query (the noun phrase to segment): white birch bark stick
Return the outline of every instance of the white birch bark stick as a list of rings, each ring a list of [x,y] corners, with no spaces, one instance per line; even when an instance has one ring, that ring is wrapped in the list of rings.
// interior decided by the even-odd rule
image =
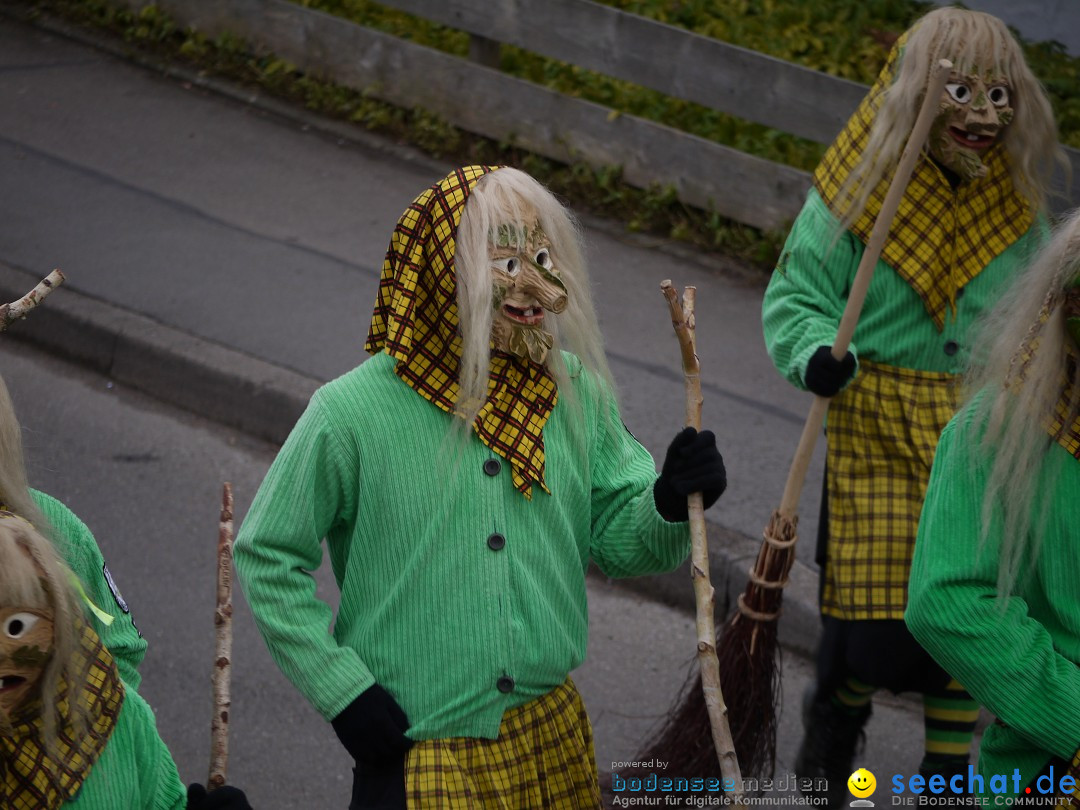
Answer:
[[[231,703],[230,683],[232,638],[232,600],[231,596],[233,548],[233,497],[230,483],[226,482],[223,488],[222,506],[219,529],[217,567],[217,605],[214,619],[216,634],[216,648],[214,666],[212,674],[213,702],[211,761],[207,786],[209,791],[225,785],[228,756],[228,728]]]
[[[736,805],[743,805],[742,777],[727,717],[727,709],[722,692],[718,658],[715,646],[715,592],[710,580],[706,529],[702,492],[688,495],[688,511],[692,545],[691,573],[695,594],[698,662],[702,680],[702,687],[714,742],[724,783],[732,785],[731,793]],[[697,289],[691,286],[684,289],[683,302],[680,307],[677,292],[669,279],[661,282],[661,289],[668,302],[673,326],[680,346],[686,391],[686,424],[700,431],[701,425],[702,397],[700,379],[700,366],[696,350],[694,307]]]
[[[63,283],[65,277],[59,269],[55,269],[40,282],[28,293],[18,300],[7,304],[0,305],[0,331],[4,331],[16,320],[25,317],[28,312],[34,308],[54,289]]]

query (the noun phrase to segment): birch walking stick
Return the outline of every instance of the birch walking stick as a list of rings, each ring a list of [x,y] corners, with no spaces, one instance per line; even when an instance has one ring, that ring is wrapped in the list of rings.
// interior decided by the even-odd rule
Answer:
[[[214,620],[216,632],[216,652],[212,677],[213,699],[213,714],[211,732],[211,760],[207,785],[209,791],[222,787],[226,781],[229,713],[231,705],[230,683],[232,638],[232,616],[233,500],[231,484],[226,482],[223,487],[222,505],[219,528],[217,567],[217,603]]]
[[[710,582],[707,537],[702,492],[688,495],[688,515],[692,543],[691,574],[695,593],[698,660],[703,692],[714,745],[724,783],[733,785],[732,791],[737,805],[743,805],[742,779],[727,716],[727,709],[722,693],[719,666],[715,644],[715,591]],[[659,285],[669,305],[672,323],[680,346],[686,393],[686,425],[700,430],[703,398],[701,392],[699,359],[696,352],[695,315],[696,287],[685,287],[681,307],[677,291],[668,279]]]
[[[59,269],[55,269],[18,301],[0,305],[0,331],[4,331],[16,320],[25,317],[28,312],[34,308],[54,289],[63,283],[65,277]]]

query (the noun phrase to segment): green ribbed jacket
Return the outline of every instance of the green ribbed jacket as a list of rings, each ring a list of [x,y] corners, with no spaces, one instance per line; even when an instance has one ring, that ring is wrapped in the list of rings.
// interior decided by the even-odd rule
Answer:
[[[130,612],[122,609],[108,582],[105,563],[97,542],[88,528],[76,515],[61,502],[44,493],[30,489],[32,497],[54,530],[50,535],[61,556],[68,566],[82,581],[87,595],[98,608],[114,617],[113,623],[107,626],[91,617],[92,626],[115,660],[121,679],[132,689],[137,689],[142,681],[138,669],[145,655],[147,644],[133,623]]]
[[[763,299],[763,326],[766,345],[775,366],[791,383],[805,390],[804,374],[810,358],[818,347],[833,344],[854,276],[866,246],[849,230],[837,234],[838,221],[813,188],[793,226]],[[1046,235],[1046,222],[1041,216],[1027,233],[988,264],[957,296],[955,316],[947,316],[943,332],[938,330],[917,292],[889,266],[879,259],[850,348],[856,358],[901,368],[956,374],[962,370],[970,348],[968,331],[976,318],[994,303],[1003,286],[1027,263]]]
[[[59,501],[43,493],[31,490],[31,494],[54,530],[50,534],[67,565],[82,581],[87,595],[97,607],[115,617],[109,627],[92,617],[88,619],[113,656],[125,687],[123,707],[107,744],[75,798],[62,806],[74,810],[184,810],[187,804],[185,787],[179,777],[174,760],[158,733],[154,713],[137,692],[140,678],[137,668],[143,659],[147,645],[132,622],[130,612],[122,610],[106,578],[104,561],[96,540],[83,522]]]
[[[667,524],[656,511],[651,493],[656,474],[651,455],[624,429],[613,403],[573,356],[564,355],[575,372],[573,387],[580,409],[573,409],[564,390],[544,430],[547,494],[535,486],[531,501],[513,488],[509,467],[473,436],[456,430],[453,418],[419,396],[393,373],[394,359],[383,353],[318,390],[273,463],[239,532],[234,550],[239,578],[272,655],[285,674],[325,718],[333,718],[375,681],[393,694],[410,720],[409,736],[416,740],[463,736],[495,739],[503,712],[548,693],[584,660],[587,634],[585,571],[591,557],[607,575],[621,577],[675,569],[689,552],[688,524]],[[335,621],[330,606],[317,597],[310,572],[322,565],[324,536],[342,600]],[[504,678],[514,679],[510,692],[498,689]]]
[[[154,712],[134,689],[126,687],[124,700],[118,720],[106,746],[74,800],[64,803],[63,810],[184,810],[187,806],[186,788],[182,783],[171,755],[158,733]]]
[[[1049,504],[1048,521],[1039,553],[1027,562],[1003,611],[996,595],[1000,525],[991,530],[984,549],[980,549],[980,510],[990,461],[972,462],[973,455],[962,450],[975,439],[962,440],[961,425],[966,431],[970,413],[963,409],[943,431],[937,450],[918,533],[909,586],[909,603],[904,620],[915,637],[949,673],[1004,724],[989,725],[982,738],[978,768],[989,791],[989,775],[1006,773],[1011,796],[1013,770],[1019,767],[1021,791],[1054,754],[1069,762],[1080,747],[1080,539],[1077,510],[1080,499],[1080,463],[1055,442],[1048,456],[1061,466],[1055,478],[1044,477],[1036,498]]]

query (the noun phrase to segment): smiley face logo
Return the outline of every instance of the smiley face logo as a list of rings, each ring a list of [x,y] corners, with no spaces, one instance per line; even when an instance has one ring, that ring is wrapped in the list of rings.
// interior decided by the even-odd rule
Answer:
[[[876,788],[876,779],[872,772],[864,768],[860,768],[849,776],[847,784],[851,794],[859,798],[864,798],[873,794]]]

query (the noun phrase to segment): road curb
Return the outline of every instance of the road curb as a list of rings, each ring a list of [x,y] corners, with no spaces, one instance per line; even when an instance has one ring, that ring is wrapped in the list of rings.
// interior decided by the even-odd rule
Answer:
[[[13,324],[7,335],[30,342],[53,353],[86,366],[118,382],[189,411],[277,444],[282,443],[321,381],[300,374],[183,331],[86,294],[68,284],[58,290],[24,322]],[[0,299],[8,301],[20,298],[43,277],[0,262]]]

